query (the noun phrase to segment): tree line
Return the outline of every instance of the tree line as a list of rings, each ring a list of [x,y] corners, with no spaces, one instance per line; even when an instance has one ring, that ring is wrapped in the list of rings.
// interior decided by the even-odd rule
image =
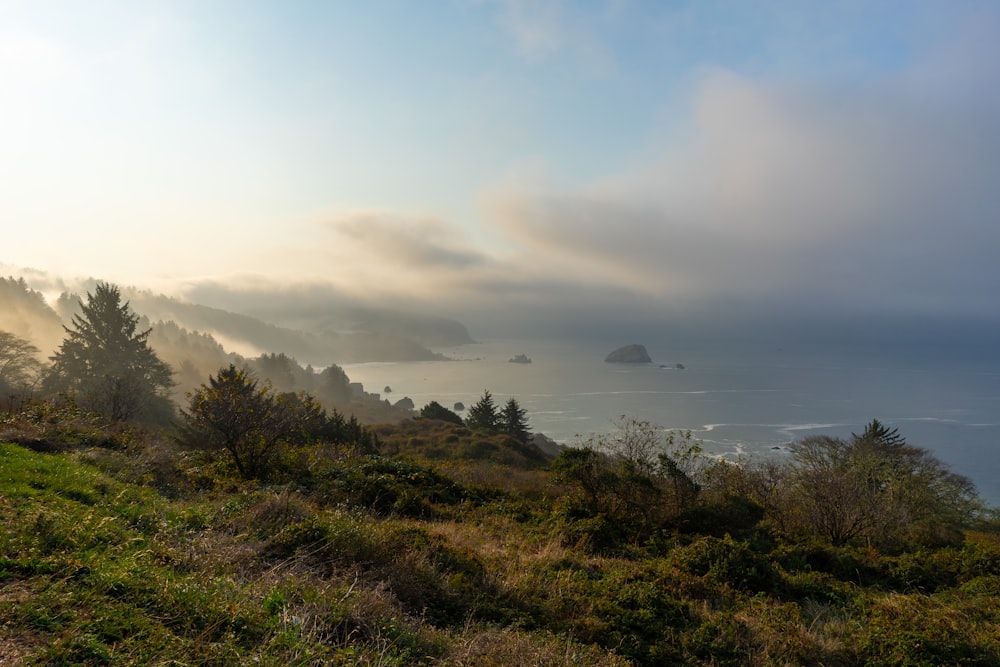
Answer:
[[[421,409],[420,417],[438,420],[466,426],[472,429],[492,434],[505,434],[523,443],[527,443],[531,436],[526,410],[522,408],[515,397],[510,397],[501,409],[496,405],[491,392],[487,389],[479,400],[470,407],[468,417],[464,420],[457,414],[441,405],[436,401],[431,401]]]
[[[644,543],[672,530],[737,532],[764,520],[783,533],[809,532],[837,546],[857,542],[875,544],[942,542],[959,539],[955,531],[984,515],[985,507],[970,479],[954,473],[924,449],[910,445],[898,431],[876,420],[848,439],[814,436],[793,444],[788,460],[727,461],[705,458],[689,433],[665,432],[644,421],[623,418],[616,433],[597,436],[563,452],[550,467],[556,479],[570,491],[562,507],[584,539],[593,544]],[[100,282],[64,329],[66,335],[47,368],[37,359],[38,347],[10,333],[0,331],[0,384],[12,413],[17,392],[38,387],[47,395],[59,395],[112,423],[133,422],[174,424],[176,441],[189,448],[224,454],[243,478],[265,478],[279,454],[296,446],[319,442],[340,443],[358,452],[377,452],[378,438],[354,419],[326,409],[308,392],[282,392],[235,364],[224,367],[186,396],[186,406],[178,413],[168,395],[173,386],[172,371],[149,346],[150,328],[144,328],[116,286]],[[526,413],[513,396],[500,408],[487,389],[464,419],[433,401],[421,410],[421,417],[450,421],[487,434],[505,434],[523,443],[531,438]],[[261,363],[287,368],[283,355],[269,355]]]
[[[886,548],[961,544],[963,528],[996,518],[967,477],[955,473],[926,450],[907,443],[898,430],[874,419],[859,433],[845,439],[813,435],[791,445],[788,459],[725,460],[706,457],[688,432],[665,431],[643,420],[621,417],[616,432],[598,436],[563,451],[550,468],[570,492],[562,507],[583,542],[598,550],[653,543],[675,533],[746,535],[762,522],[781,535],[819,538],[835,546],[858,544]]]
[[[37,390],[47,396],[60,396],[85,412],[96,414],[110,423],[135,423],[176,427],[175,439],[186,447],[227,453],[240,475],[246,478],[265,478],[273,459],[285,447],[321,441],[347,444],[357,451],[375,451],[377,438],[353,417],[347,418],[335,409],[328,413],[308,392],[280,392],[256,379],[249,369],[226,366],[186,396],[188,405],[178,413],[169,395],[174,385],[172,370],[148,344],[152,329],[140,327],[141,317],[132,311],[117,286],[102,282],[79,303],[80,312],[73,316],[69,326],[64,325],[65,338],[46,367],[38,358],[38,347],[8,332],[0,332],[0,387],[8,401],[7,412],[13,412]],[[345,393],[348,381],[341,368],[332,366],[318,376],[332,387],[329,393]],[[290,360],[284,355],[263,355],[256,363],[267,370],[288,370]]]

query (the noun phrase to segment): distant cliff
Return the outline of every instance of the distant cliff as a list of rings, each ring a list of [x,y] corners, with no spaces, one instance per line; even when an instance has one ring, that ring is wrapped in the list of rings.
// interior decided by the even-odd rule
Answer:
[[[611,363],[649,363],[653,361],[648,354],[644,346],[640,344],[630,344],[617,349],[607,355],[604,362]]]

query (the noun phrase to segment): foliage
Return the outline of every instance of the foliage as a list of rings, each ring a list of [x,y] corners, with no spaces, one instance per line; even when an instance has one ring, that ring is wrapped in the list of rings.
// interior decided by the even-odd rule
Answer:
[[[166,394],[173,384],[171,370],[147,344],[151,330],[139,331],[139,316],[131,311],[128,302],[122,303],[119,287],[99,282],[94,293],[87,293],[87,304],[80,302],[81,314],[72,316],[72,328],[64,327],[67,336],[52,359],[52,366],[45,382],[47,390],[69,392],[77,396],[81,406],[102,415],[112,422],[135,421],[164,421],[173,411]]]
[[[860,436],[852,433],[852,440],[857,441],[866,441],[879,444],[879,446],[887,448],[902,447],[906,445],[905,439],[899,432],[898,428],[888,426],[882,423],[878,419],[874,419],[867,424],[863,432]]]
[[[452,505],[476,498],[459,485],[430,468],[415,463],[376,456],[366,456],[351,460],[323,466],[313,471],[309,478],[300,480],[323,504],[332,506],[343,505],[358,507],[380,515],[394,514],[399,516],[432,517],[439,513],[435,506]]]
[[[925,533],[935,525],[967,526],[982,511],[982,505],[971,482],[966,478],[949,471],[946,466],[923,449],[907,445],[895,429],[888,430],[876,420],[870,424],[862,436],[855,435],[848,441],[822,436],[807,438],[794,445],[791,478],[791,497],[798,512],[797,520],[805,528],[819,533],[838,546],[857,539],[883,544],[905,544],[909,536],[917,536],[921,525]]]
[[[265,475],[280,439],[289,435],[282,431],[283,416],[275,399],[268,388],[259,388],[258,383],[248,372],[232,365],[220,371],[191,396],[188,410],[182,413],[184,424],[179,439],[188,447],[209,450],[224,450],[228,452],[241,475],[247,479]]]
[[[483,396],[474,404],[469,409],[468,416],[465,421],[469,428],[491,432],[495,432],[499,429],[500,423],[500,416],[492,396],[489,390],[485,390]]]
[[[539,469],[549,464],[553,458],[532,443],[521,442],[503,434],[487,434],[481,431],[473,431],[465,426],[437,420],[416,419],[393,424],[384,424],[375,428],[379,441],[379,451],[386,455],[395,455],[425,461],[440,467],[445,462],[463,462],[501,466],[509,471]]]
[[[530,435],[525,411],[513,396],[506,403],[500,415],[500,430],[510,436],[522,442],[526,442]]]
[[[40,377],[43,367],[37,356],[39,352],[38,348],[26,340],[9,332],[0,331],[0,397],[10,397],[11,401],[20,396],[21,400],[25,399]],[[13,411],[14,407],[12,403],[8,407],[8,412]]]
[[[335,410],[330,415],[309,394],[284,392],[276,395],[269,386],[263,386],[246,370],[232,365],[221,370],[189,397],[188,411],[182,411],[183,422],[177,439],[189,448],[207,451],[225,450],[244,479],[265,478],[276,472],[275,461],[283,449],[291,446],[322,442],[345,445],[355,454],[377,451],[377,438],[353,417],[348,419]]]
[[[564,450],[551,466],[555,479],[578,488],[581,497],[569,504],[570,516],[581,518],[602,518],[615,527],[615,533],[634,543],[640,543],[676,521],[682,512],[692,507],[700,493],[700,487],[686,470],[694,472],[701,448],[690,440],[690,434],[665,434],[647,421],[621,418],[616,433],[594,438],[584,446]],[[600,549],[616,546],[601,540],[591,546]],[[602,531],[601,535],[608,537],[609,533]]]
[[[178,466],[218,476],[217,484],[164,497],[151,487],[132,484],[151,437],[136,437],[126,450],[81,447],[43,454],[0,441],[0,655],[15,664],[54,664],[653,665],[862,665],[998,664],[1000,655],[1000,534],[965,530],[963,542],[901,551],[859,541],[837,546],[815,534],[752,528],[722,532],[712,522],[734,512],[728,525],[752,524],[764,505],[736,492],[744,481],[731,469],[676,463],[701,489],[690,505],[650,538],[656,545],[629,546],[628,523],[589,511],[582,486],[563,487],[545,470],[531,470],[530,484],[546,484],[552,495],[539,495],[520,483],[526,470],[495,464],[495,476],[474,487],[452,477],[482,461],[441,459],[418,463],[395,456],[342,456],[342,450],[305,442],[282,449],[280,459],[309,454],[305,466],[288,469],[284,483],[233,482],[184,452],[176,453]],[[462,427],[431,420],[411,420],[399,434],[436,447]],[[573,530],[607,535],[618,547],[599,556],[562,539]],[[573,461],[620,473],[623,459],[585,446]],[[668,473],[656,460],[641,472],[672,494]],[[70,413],[51,409],[42,420],[52,429],[69,429]],[[778,487],[796,480],[790,470]],[[571,492],[573,502],[552,500]]]
[[[420,417],[426,419],[434,419],[464,426],[464,422],[459,415],[443,406],[436,401],[431,401],[420,409]]]

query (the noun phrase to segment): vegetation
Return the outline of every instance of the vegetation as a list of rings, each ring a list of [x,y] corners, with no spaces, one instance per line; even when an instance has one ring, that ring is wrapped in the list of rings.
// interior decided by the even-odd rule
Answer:
[[[267,386],[261,387],[248,371],[231,366],[220,371],[190,397],[189,410],[182,412],[183,423],[178,440],[187,447],[209,451],[223,450],[229,454],[234,465],[244,479],[267,479],[273,472],[274,460],[283,448],[320,442],[350,442],[356,449],[373,450],[376,442],[353,419],[348,423],[335,410],[332,418],[309,394],[276,394]]]
[[[38,358],[39,351],[37,347],[26,340],[9,332],[0,331],[0,395],[9,400],[8,411],[13,410],[15,401],[23,401],[30,397],[34,388],[41,376],[43,367]]]
[[[465,423],[469,428],[490,433],[504,433],[521,442],[527,442],[530,436],[525,410],[521,408],[515,397],[510,398],[502,409],[498,409],[489,390],[486,390],[481,398],[469,409],[469,413]]]
[[[446,408],[436,401],[431,401],[420,410],[420,417],[426,419],[434,419],[460,425],[465,424],[460,416],[451,410]]]
[[[348,420],[325,417],[299,395],[298,435],[287,433],[268,454],[265,479],[245,479],[232,458],[180,446],[151,432],[111,427],[73,406],[42,403],[6,416],[0,434],[0,607],[0,654],[17,664],[161,664],[552,665],[996,664],[1000,657],[1000,530],[987,511],[971,505],[912,515],[917,524],[932,515],[958,537],[943,542],[933,532],[912,530],[888,542],[863,534],[833,540],[808,512],[777,514],[765,500],[781,497],[802,506],[802,458],[776,468],[715,463],[702,457],[687,434],[669,433],[640,420],[622,419],[616,432],[570,448],[554,460],[503,433],[489,434],[446,421],[423,419],[373,429],[368,450],[350,445]],[[224,368],[212,380],[253,390],[241,396],[287,401],[235,368]],[[918,449],[902,442],[885,443],[906,460]],[[863,433],[842,446],[871,447]]]
[[[528,440],[529,434],[527,415],[526,410],[522,409],[515,397],[511,397],[506,403],[500,414],[500,430],[504,433],[520,441],[524,442]]]
[[[488,432],[495,432],[500,429],[501,422],[499,414],[490,391],[486,390],[481,398],[469,408],[468,415],[466,419],[466,423],[470,428],[482,430]]]
[[[706,458],[689,433],[669,432],[643,420],[622,417],[614,430],[548,456],[529,437],[526,413],[512,397],[500,410],[487,390],[465,421],[433,401],[416,418],[367,421],[331,407],[338,400],[373,411],[389,409],[383,401],[355,402],[342,369],[333,365],[318,373],[281,353],[266,354],[249,361],[233,356],[204,375],[192,359],[179,372],[197,380],[176,423],[152,431],[150,416],[169,388],[169,370],[147,344],[153,334],[114,287],[101,283],[74,320],[37,396],[30,387],[44,367],[22,333],[0,334],[0,381],[23,391],[0,407],[0,660],[29,665],[241,664],[344,665],[1000,665],[1000,515],[983,505],[971,483],[876,419],[848,439],[813,437],[794,444],[789,459],[727,462]],[[202,364],[219,359],[215,340],[163,325],[162,339],[174,338]],[[0,295],[25,286],[4,281]]]
[[[48,391],[63,391],[74,395],[82,406],[115,423],[139,419],[162,421],[170,416],[172,408],[165,392],[173,385],[171,369],[159,359],[147,342],[151,330],[138,331],[139,316],[132,312],[128,303],[122,303],[120,290],[112,285],[99,282],[93,294],[87,293],[87,304],[80,303],[82,314],[73,316],[72,327],[65,327],[66,338],[52,359],[52,365],[45,380]]]

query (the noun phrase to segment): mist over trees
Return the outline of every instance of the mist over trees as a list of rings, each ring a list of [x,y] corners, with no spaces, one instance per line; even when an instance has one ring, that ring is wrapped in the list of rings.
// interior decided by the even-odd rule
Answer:
[[[441,355],[435,354],[413,336],[407,336],[403,328],[384,328],[368,323],[364,329],[344,325],[342,320],[340,328],[314,329],[306,330],[283,326],[248,315],[192,303],[142,290],[132,289],[125,292],[136,309],[142,312],[152,320],[171,320],[186,328],[211,333],[218,339],[226,342],[232,350],[248,356],[276,352],[287,354],[305,364],[324,366],[335,360],[340,363],[372,361],[409,361],[439,359]]]
[[[8,402],[8,411],[13,411],[15,404],[21,404],[31,396],[35,387],[39,381],[44,367],[38,358],[39,349],[26,340],[6,331],[0,331],[0,398]]]
[[[112,422],[147,420],[166,422],[173,411],[167,393],[173,385],[172,371],[147,344],[151,329],[139,330],[139,316],[132,311],[128,302],[123,303],[119,288],[100,282],[93,293],[88,293],[86,303],[80,302],[81,315],[73,315],[71,327],[64,327],[67,336],[54,356],[44,382],[45,390],[51,393],[62,392],[72,395],[82,407],[101,415]]]
[[[278,392],[307,392],[328,408],[346,409],[365,415],[365,419],[400,419],[405,413],[365,395],[355,395],[342,368],[332,361],[343,360],[332,352],[338,340],[282,329],[245,316],[195,305],[141,291],[87,280],[90,296],[107,287],[113,287],[137,319],[133,332],[144,334],[146,347],[171,369],[172,385],[161,391],[174,405],[160,404],[165,410],[158,420],[166,420],[176,407],[184,404],[187,392],[196,390],[205,379],[230,364],[251,369],[259,378],[267,379]],[[38,373],[53,376],[45,383],[28,381],[19,370],[15,377],[13,365],[8,369],[7,382],[0,380],[0,397],[9,403],[66,392],[79,396],[79,387],[65,374],[69,366],[64,362],[50,370],[44,360],[53,358],[63,345],[68,328],[75,328],[77,319],[85,318],[83,305],[88,299],[65,290],[49,305],[41,292],[33,290],[25,278],[0,278],[0,330],[16,338],[8,340],[8,353],[13,354],[19,350],[14,344],[17,340],[37,349]],[[221,331],[227,345],[245,338],[264,343],[273,343],[272,351],[251,355],[242,355],[226,348],[212,331]],[[382,352],[398,358],[401,348],[377,343],[353,351],[362,357],[379,359]],[[301,363],[287,351],[303,340],[317,343],[305,346],[306,353],[323,360],[317,367]],[[79,405],[83,408],[100,408],[103,415],[122,412],[115,407],[89,403],[96,394],[88,392],[92,397]],[[420,347],[415,353],[419,359],[434,355]],[[46,287],[66,286],[58,280],[47,280]],[[201,330],[189,328],[192,322],[208,325]],[[239,335],[241,325],[247,325],[248,336]],[[165,316],[177,315],[183,319],[161,319]],[[120,393],[126,391],[125,383],[119,382]],[[144,310],[147,305],[156,306],[151,313]],[[19,353],[16,358],[32,363]],[[150,413],[141,419],[153,418]]]
[[[887,424],[874,420],[849,438],[811,437],[795,443],[783,460],[726,462],[705,456],[690,433],[668,431],[642,419],[622,417],[613,432],[588,438],[551,456],[531,442],[526,410],[512,397],[499,406],[487,389],[465,421],[433,400],[414,418],[370,428],[332,406],[388,405],[388,401],[355,399],[344,370],[332,363],[319,370],[281,351],[245,358],[227,351],[211,334],[188,331],[173,321],[149,323],[114,286],[100,282],[84,301],[61,300],[72,320],[48,370],[43,396],[23,410],[10,404],[0,423],[4,493],[15,508],[1,540],[0,571],[39,595],[0,609],[0,625],[46,649],[51,664],[176,660],[181,646],[191,664],[245,658],[277,663],[301,661],[307,643],[317,664],[400,648],[393,662],[438,664],[443,640],[458,646],[455,664],[468,664],[472,642],[510,643],[490,664],[559,664],[576,660],[586,647],[634,664],[994,664],[1000,651],[996,638],[997,525],[971,484]],[[0,387],[31,386],[46,369],[36,344],[16,334],[0,330]],[[174,376],[195,384],[169,430],[144,428],[167,402]],[[549,643],[551,659],[530,659],[523,651],[530,636]],[[403,635],[341,631],[348,613],[351,627],[396,629],[412,623]],[[52,394],[63,391],[101,420]],[[31,307],[48,307],[17,283]],[[892,660],[882,660],[889,643],[897,649]]]
[[[0,330],[7,331],[38,347],[43,356],[47,356],[57,347],[63,336],[61,317],[46,302],[43,294],[32,289],[23,278],[0,278]]]

